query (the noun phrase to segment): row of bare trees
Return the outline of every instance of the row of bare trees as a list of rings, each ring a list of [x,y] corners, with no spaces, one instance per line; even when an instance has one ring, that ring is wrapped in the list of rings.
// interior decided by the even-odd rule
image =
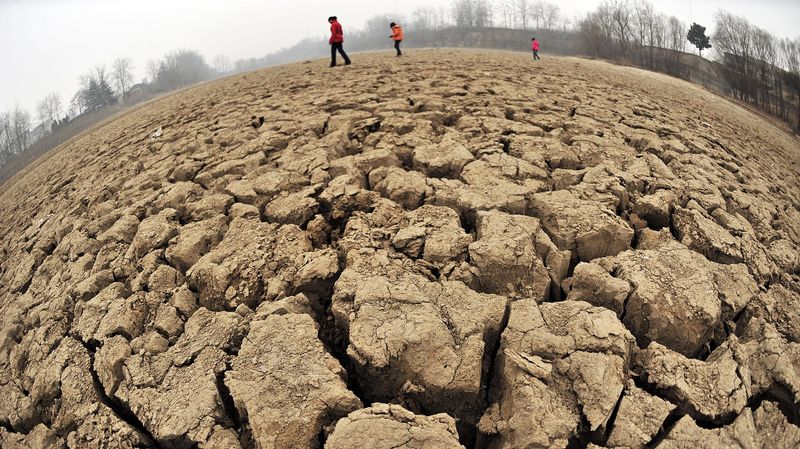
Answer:
[[[755,105],[767,112],[788,121],[791,119],[793,109],[797,109],[796,126],[800,130],[800,40],[779,39],[765,30],[751,24],[745,18],[721,11],[716,16],[716,25],[713,40],[717,52],[724,68],[723,73],[731,87],[731,94],[738,99]]]
[[[650,0],[607,0],[594,11],[588,14],[578,23],[577,30],[584,48],[589,56],[630,62],[646,68],[665,71],[676,76],[679,70],[679,62],[678,55],[686,50],[687,26],[674,16],[670,17],[656,11]]]
[[[0,113],[0,167],[9,160],[26,149],[29,144],[32,118],[29,112],[21,108],[17,105],[13,109],[6,112]]]
[[[14,109],[0,114],[0,167],[25,150],[35,141],[69,122],[77,116],[102,109],[118,102],[126,100],[135,86],[134,62],[129,58],[119,58],[114,60],[110,66],[102,65],[96,66],[78,78],[78,90],[66,106],[57,92],[50,93],[35,105],[35,118],[26,110],[17,105]],[[138,86],[149,92],[162,92],[176,89],[207,80],[230,71],[232,67],[229,59],[223,55],[218,55],[214,61],[215,68],[212,69],[198,52],[189,50],[176,50],[166,54],[162,59],[151,60],[146,68],[148,79]]]
[[[479,28],[500,27],[512,29],[541,29],[552,30],[565,28],[570,22],[562,17],[559,6],[555,3],[533,0],[453,0],[449,10],[442,7],[424,7],[415,9],[411,18],[411,28],[418,31],[438,30],[453,26],[464,28]]]
[[[607,0],[577,23],[577,31],[585,53],[590,56],[619,61],[693,80],[703,79],[718,83],[718,90],[757,106],[766,112],[789,122],[797,118],[796,127],[800,129],[800,40],[778,39],[766,31],[749,23],[747,19],[722,11],[716,13],[715,34],[710,38],[705,35],[705,28],[695,23],[690,29],[678,19],[657,12],[650,0]],[[686,53],[688,41],[699,50],[713,48],[716,62],[706,61]]]

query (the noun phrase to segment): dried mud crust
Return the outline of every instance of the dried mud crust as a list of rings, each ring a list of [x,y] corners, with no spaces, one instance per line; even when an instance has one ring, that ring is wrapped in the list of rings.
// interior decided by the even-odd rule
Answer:
[[[353,66],[331,70],[314,61],[239,75],[173,95],[124,116],[64,146],[0,195],[0,445],[4,448],[336,448],[797,447],[800,429],[800,147],[797,140],[724,100],[670,78],[592,61],[554,58],[534,65],[521,54],[427,49],[397,60],[377,54],[360,56]]]

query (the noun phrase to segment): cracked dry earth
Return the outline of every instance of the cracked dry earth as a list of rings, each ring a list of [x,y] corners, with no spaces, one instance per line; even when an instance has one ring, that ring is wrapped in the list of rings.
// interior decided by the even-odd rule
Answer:
[[[413,52],[399,61],[384,54],[358,55],[353,66],[329,71],[318,61],[243,74],[177,93],[129,113],[69,143],[7,187],[1,198],[0,445],[4,448],[540,448],[797,448],[800,443],[800,147],[798,141],[756,116],[691,85],[659,75],[585,60],[552,58],[533,64],[525,54],[431,50]]]

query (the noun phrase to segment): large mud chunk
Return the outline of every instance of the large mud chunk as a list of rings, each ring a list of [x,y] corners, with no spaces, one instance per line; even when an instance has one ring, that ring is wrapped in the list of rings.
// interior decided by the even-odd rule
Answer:
[[[143,348],[123,362],[117,378],[111,377],[114,383],[103,386],[133,412],[148,430],[165,448],[189,448],[196,444],[205,444],[211,440],[216,428],[234,426],[226,412],[224,399],[219,389],[220,380],[227,368],[231,355],[238,347],[247,331],[246,323],[239,315],[229,312],[213,312],[201,308],[187,321],[184,332],[172,347],[157,350],[146,342]],[[134,341],[131,346],[137,347],[138,343]],[[114,391],[113,384],[119,385]]]
[[[496,375],[490,387],[490,406],[478,425],[487,448],[567,447],[570,439],[580,431],[587,430],[593,431],[605,428],[624,389],[634,338],[610,310],[594,307],[584,302],[570,301],[538,305],[532,300],[521,300],[512,304],[508,325],[503,334],[495,368]],[[590,429],[580,429],[582,415],[586,417]]]
[[[634,233],[630,226],[611,210],[597,202],[581,199],[569,191],[556,191],[536,194],[531,197],[530,206],[532,213],[541,220],[541,224],[556,245],[563,250],[573,251],[581,261],[589,261],[597,258],[615,255],[630,248]]]
[[[198,222],[188,224],[180,229],[176,239],[165,252],[166,259],[176,268],[183,272],[188,271],[201,257],[207,253],[216,245],[221,241],[227,228],[227,221],[225,217],[221,215],[214,218]]]
[[[564,289],[567,293],[567,300],[585,301],[597,306],[608,308],[616,313],[619,317],[623,316],[627,299],[632,288],[627,281],[615,278],[599,265],[592,263],[585,263],[581,262],[575,268],[572,277],[564,281]]]
[[[108,407],[98,400],[92,375],[91,355],[83,345],[71,337],[65,337],[48,357],[45,363],[45,369],[38,372],[30,392],[32,400],[42,415],[47,417],[51,427],[56,433],[64,436],[70,448],[84,448],[105,447],[123,449],[131,449],[141,447],[150,443],[146,437],[122,420]],[[33,433],[45,438],[48,433],[38,429]]]
[[[177,234],[178,230],[177,222],[178,216],[178,212],[173,209],[164,209],[156,215],[147,218],[142,221],[132,241],[126,256],[135,260],[156,249],[165,247],[168,241]]]
[[[392,247],[412,258],[421,258],[440,269],[453,262],[461,262],[466,259],[468,246],[472,241],[471,236],[465,232],[461,225],[459,216],[454,210],[445,207],[425,205],[415,210],[404,214],[400,220],[399,229],[391,239]]]
[[[547,189],[547,172],[523,160],[513,157],[501,152],[483,155],[480,160],[472,162],[465,166],[461,174],[461,179],[467,184],[473,187],[482,189],[496,196],[527,198],[533,194]]]
[[[87,302],[78,302],[75,307],[73,329],[76,335],[84,341],[101,341],[114,335],[123,335],[129,338],[136,338],[143,332],[146,319],[148,315],[148,309],[144,293],[129,294],[124,284],[118,282],[108,286]]]
[[[38,424],[32,431],[26,434],[11,432],[4,428],[0,429],[0,447],[7,449],[62,449],[66,447],[64,440],[57,435],[54,431],[43,424]]]
[[[767,292],[761,294],[753,301],[749,304],[745,313],[746,317],[760,317],[766,320],[774,326],[787,341],[796,343],[800,343],[800,295],[779,284],[771,285]]]
[[[290,285],[298,271],[308,262],[303,256],[313,250],[311,242],[305,232],[294,225],[280,225],[265,223],[254,220],[239,219],[232,222],[223,240],[210,252],[201,258],[187,273],[190,283],[199,294],[199,301],[202,306],[216,310],[227,308],[234,309],[240,304],[245,304],[252,308],[262,301],[274,299],[281,295],[289,294]]]
[[[325,443],[325,449],[343,449],[358,448],[381,449],[461,449],[465,448],[459,443],[455,420],[446,414],[427,416],[416,415],[400,406],[377,403],[370,407],[355,411],[337,423],[334,431]]]
[[[267,204],[264,210],[264,215],[269,222],[283,224],[293,224],[299,226],[305,225],[316,213],[319,207],[318,202],[312,196],[316,190],[313,186],[297,192],[283,195],[280,195]]]
[[[264,320],[253,321],[241,349],[232,364],[232,369],[225,374],[225,382],[241,418],[247,422],[253,439],[258,447],[279,449],[319,447],[319,435],[324,427],[362,406],[361,402],[346,386],[344,379],[346,374],[335,358],[327,352],[317,336],[318,328],[313,319],[307,314],[267,315]]]
[[[488,368],[488,352],[495,346],[506,309],[507,298],[474,292],[460,282],[435,282],[416,272],[411,261],[393,258],[385,251],[372,252],[351,252],[348,256],[347,266],[335,286],[332,308],[338,324],[349,331],[348,354],[355,364],[357,376],[368,397],[377,401],[388,401],[403,398],[417,402],[423,409],[435,412],[446,412],[472,421],[479,411],[482,400],[481,381]]]
[[[636,356],[636,368],[641,370],[640,376],[647,382],[655,386],[675,402],[681,404],[694,418],[709,421],[722,422],[736,416],[744,409],[750,396],[750,377],[746,367],[746,356],[734,339],[717,348],[705,361],[689,359],[657,343],[651,343],[647,349],[638,352]]]
[[[701,255],[674,241],[664,244],[653,250],[632,250],[600,262],[617,278],[628,282],[632,287],[625,309],[624,322],[644,347],[654,340],[669,348],[689,357],[696,356],[711,336],[720,321],[733,319],[745,306],[758,291],[757,286],[742,265],[733,266],[721,265],[710,262]],[[607,277],[595,278],[601,282],[605,279],[603,290],[617,289]]]
[[[800,443],[800,428],[788,422],[773,402],[766,401],[754,412],[748,407],[730,424],[719,428],[706,429],[701,427],[689,416],[685,416],[678,421],[658,447],[669,449],[683,449],[687,448],[710,449],[740,449],[763,448],[785,449],[796,448]]]
[[[742,249],[737,239],[721,226],[696,209],[679,209],[673,215],[674,224],[678,239],[689,248],[701,253],[711,260],[723,263],[739,263],[743,261]]]
[[[425,197],[427,189],[426,178],[424,175],[416,171],[408,172],[398,167],[381,167],[369,173],[369,183],[372,188],[386,198],[393,200],[407,209],[415,209],[421,205]]]
[[[558,251],[540,227],[538,219],[531,217],[494,212],[479,212],[477,223],[477,240],[469,246],[470,262],[479,270],[478,281],[481,289],[486,292],[535,298],[540,302],[549,297],[551,282],[558,286],[568,270],[570,258],[569,252]]]
[[[326,218],[335,222],[341,220],[348,218],[355,211],[366,211],[371,209],[380,198],[380,194],[366,189],[365,183],[363,179],[351,174],[344,174],[334,178],[319,196],[319,201],[326,212]]]
[[[675,405],[656,396],[650,394],[634,385],[633,381],[628,381],[625,392],[620,403],[615,422],[606,443],[610,447],[627,447],[631,449],[642,449],[650,443],[664,423],[669,414],[675,409]]]
[[[461,172],[463,167],[474,159],[473,155],[463,144],[456,141],[451,138],[445,138],[439,143],[420,147],[415,149],[413,155],[414,168],[425,173],[430,177],[439,178],[457,178]]]
[[[444,179],[427,179],[429,189],[426,198],[426,203],[429,204],[450,207],[457,211],[465,223],[473,225],[476,221],[477,211],[497,210],[509,213],[522,215],[526,213],[528,206],[527,192],[521,192],[516,189],[510,192],[500,189],[469,185],[458,180]]]
[[[800,410],[800,343],[786,341],[775,327],[762,318],[751,319],[743,328],[741,339],[743,349],[748,361],[749,372],[752,384],[752,394],[756,395],[766,392],[776,393],[796,410]]]

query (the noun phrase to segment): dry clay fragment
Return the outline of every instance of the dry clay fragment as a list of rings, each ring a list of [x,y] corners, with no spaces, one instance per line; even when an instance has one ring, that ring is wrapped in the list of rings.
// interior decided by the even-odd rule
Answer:
[[[424,175],[416,171],[408,172],[398,167],[381,167],[369,173],[369,183],[372,188],[386,198],[393,200],[407,209],[415,209],[421,205],[425,197],[427,189],[426,179]]]
[[[0,447],[7,449],[61,449],[66,447],[64,440],[57,435],[54,431],[43,424],[38,424],[32,431],[26,434],[10,432],[3,428],[0,428]]]
[[[416,148],[413,155],[414,167],[425,173],[430,177],[439,178],[457,178],[463,167],[474,159],[473,155],[469,151],[465,146],[449,137],[445,137],[440,143]]]
[[[667,417],[676,407],[672,404],[635,386],[633,381],[629,381],[621,401],[613,427],[606,444],[610,447],[627,447],[631,449],[643,449],[653,438],[658,432]]]
[[[680,404],[684,404],[693,417],[713,421],[723,421],[739,414],[745,407],[750,396],[750,380],[743,352],[734,339],[719,347],[704,361],[689,359],[655,342],[650,344],[647,349],[638,352],[636,356],[636,365],[643,370],[642,374],[646,381],[653,384],[665,392],[667,397]]]
[[[346,374],[336,359],[327,352],[317,336],[317,325],[308,314],[269,315],[262,320],[254,321],[238,355],[232,364],[232,369],[225,374],[225,380],[240,416],[246,417],[252,436],[258,447],[279,449],[302,448],[318,448],[318,435],[324,427],[362,406],[361,402],[347,387],[344,380]]]
[[[282,295],[291,294],[290,289],[296,275],[300,272],[304,285],[312,284],[312,273],[323,273],[326,277],[337,271],[338,266],[328,270],[317,267],[303,271],[305,265],[313,261],[314,257],[309,256],[313,249],[307,234],[295,225],[276,225],[248,219],[237,219],[232,222],[224,238],[217,247],[200,259],[188,272],[189,281],[199,294],[199,301],[202,306],[216,310],[228,308],[235,309],[240,303],[254,309],[263,300],[273,300]]]
[[[796,409],[800,409],[800,343],[786,341],[776,329],[762,318],[751,319],[745,326],[741,338],[742,347],[749,361],[749,372],[752,383],[752,394],[757,395],[765,392],[777,386],[784,391],[782,395]]]
[[[625,305],[624,322],[643,346],[655,341],[686,356],[695,356],[709,339],[716,326],[723,320],[733,319],[758,292],[758,287],[743,265],[722,265],[711,262],[677,242],[671,241],[651,250],[632,250],[597,262],[609,272],[613,272],[616,279],[608,277],[594,270],[581,269],[570,283],[580,286],[582,279],[592,277],[590,282],[602,286],[595,300],[586,295],[579,296],[599,305],[610,305],[618,311],[624,288],[618,280],[625,281],[632,286]]]
[[[232,427],[218,384],[231,358],[229,354],[238,346],[247,331],[246,322],[238,314],[230,312],[214,312],[201,308],[194,313],[186,323],[184,332],[174,345],[164,352],[152,354],[143,349],[125,361],[120,372],[121,378],[113,381],[118,387],[115,392],[108,384],[103,386],[135,414],[155,438],[164,446],[170,448],[188,448],[195,444],[208,444],[220,428]]]
[[[568,190],[534,194],[529,202],[533,214],[541,220],[541,224],[556,245],[563,250],[573,251],[581,261],[589,261],[597,258],[615,255],[630,248],[634,233],[628,224],[600,203],[579,198]]]
[[[621,317],[624,313],[626,302],[631,290],[630,284],[624,280],[615,278],[599,265],[592,263],[585,263],[581,262],[575,268],[572,277],[564,281],[564,290],[568,292],[566,300],[585,301],[597,306],[608,308]]]
[[[82,344],[70,337],[65,337],[58,346],[48,357],[44,365],[49,367],[38,374],[31,390],[32,401],[38,405],[43,416],[52,416],[52,429],[61,435],[65,435],[69,448],[87,449],[97,447],[106,447],[120,449],[131,449],[141,447],[147,443],[146,437],[122,420],[108,407],[99,401],[93,383],[90,354]],[[41,429],[33,432],[41,436],[47,436]]]
[[[685,416],[678,421],[663,441],[658,445],[658,449],[684,449],[688,448],[705,449],[794,449],[800,445],[800,428],[788,423],[775,404],[766,400],[754,413],[748,407],[729,425],[716,429],[704,429],[697,425],[691,417]]]
[[[325,449],[343,449],[358,448],[381,449],[461,449],[465,448],[459,442],[454,419],[446,414],[427,416],[416,415],[398,405],[375,403],[371,407],[355,411],[338,422],[335,429],[326,442]]]
[[[470,245],[469,250],[471,263],[479,270],[478,281],[482,290],[490,293],[509,294],[535,298],[541,302],[550,296],[551,280],[557,287],[566,275],[571,257],[569,251],[560,251],[550,240],[540,227],[537,218],[518,215],[511,215],[499,212],[479,212],[477,216],[477,241]]]
[[[626,383],[628,366],[634,339],[611,311],[582,302],[570,301],[537,305],[535,301],[528,299],[513,303],[507,328],[504,332],[495,367],[497,374],[490,388],[490,406],[478,425],[485,447],[511,449],[565,447],[578,430],[582,414],[587,418],[591,431],[604,428],[612,414]]]
[[[392,239],[392,244],[394,248],[413,258],[422,258],[438,267],[442,268],[452,261],[461,262],[466,258],[467,248],[473,239],[461,228],[460,220],[456,212],[449,208],[437,206],[425,205],[411,212],[404,213],[401,228]]]
[[[482,400],[481,381],[488,368],[487,351],[494,347],[506,309],[507,299],[500,296],[477,293],[458,281],[434,282],[415,272],[411,261],[388,257],[391,253],[382,250],[374,252],[351,251],[348,255],[347,266],[336,284],[332,307],[337,323],[349,332],[348,354],[356,364],[356,374],[368,397],[379,402],[405,396],[416,401],[431,412],[446,412],[464,419],[478,414]]]
[[[203,221],[191,223],[179,229],[179,233],[176,239],[165,252],[166,259],[176,268],[184,273],[195,264],[200,258],[211,250],[222,238],[227,228],[227,221],[224,216],[220,215]]]

